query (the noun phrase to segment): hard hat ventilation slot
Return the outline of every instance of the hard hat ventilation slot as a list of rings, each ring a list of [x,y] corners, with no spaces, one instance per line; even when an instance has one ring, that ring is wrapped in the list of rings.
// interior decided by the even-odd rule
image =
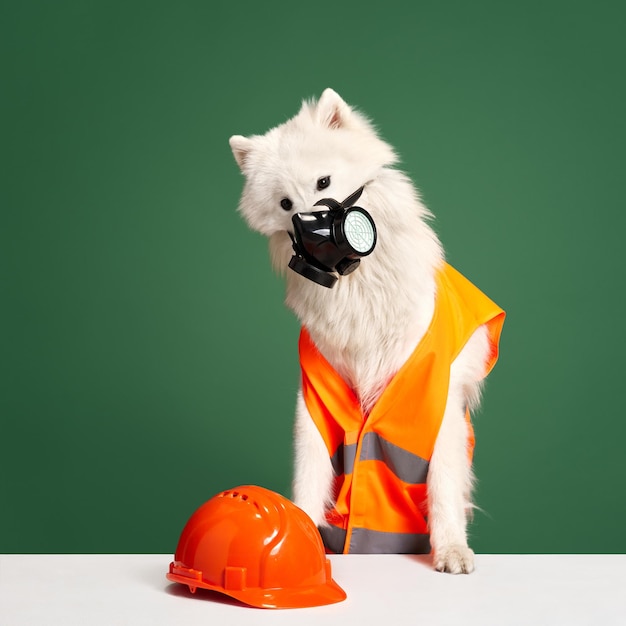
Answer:
[[[249,495],[245,493],[242,493],[238,491],[225,491],[218,495],[218,497],[229,497],[233,499],[239,499],[242,501],[247,502],[249,499]]]

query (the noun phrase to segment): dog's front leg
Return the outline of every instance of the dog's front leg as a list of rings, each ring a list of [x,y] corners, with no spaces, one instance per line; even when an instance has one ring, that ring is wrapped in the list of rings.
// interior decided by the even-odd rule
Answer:
[[[471,493],[473,482],[473,475],[468,452],[468,426],[465,416],[466,407],[478,404],[484,364],[489,350],[486,328],[480,327],[472,337],[452,366],[446,409],[431,461],[428,476],[429,522],[435,569],[455,573],[471,573],[474,568],[474,552],[468,547],[466,530],[468,513],[471,509]]]
[[[429,524],[434,560],[434,565],[437,570],[453,573],[471,573],[474,568],[474,554],[468,546],[466,533],[468,500],[472,477],[466,446],[467,438],[467,427],[464,416],[463,406],[456,402],[456,398],[449,398],[446,410],[430,465],[428,478]]]
[[[326,446],[320,433],[310,415],[300,390],[297,399],[294,434],[294,466],[293,497],[295,504],[305,511],[317,526],[326,526],[325,511],[333,505],[331,490],[334,473]]]

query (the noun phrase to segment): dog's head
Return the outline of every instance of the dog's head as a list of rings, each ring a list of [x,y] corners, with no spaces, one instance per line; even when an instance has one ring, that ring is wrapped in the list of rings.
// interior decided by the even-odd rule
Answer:
[[[230,138],[231,150],[246,180],[239,206],[241,212],[251,228],[269,237],[292,230],[291,218],[294,213],[310,211],[317,200],[331,197],[341,201],[360,187],[376,178],[381,169],[396,162],[397,158],[392,148],[379,137],[370,122],[360,113],[349,107],[333,89],[326,89],[318,102],[305,102],[296,116],[263,135],[247,137],[236,135]]]

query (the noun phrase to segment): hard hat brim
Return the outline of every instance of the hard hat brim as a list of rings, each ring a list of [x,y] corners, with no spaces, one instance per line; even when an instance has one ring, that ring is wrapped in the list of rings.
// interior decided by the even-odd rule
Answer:
[[[226,590],[222,587],[211,584],[203,580],[196,580],[192,581],[187,577],[170,573],[166,574],[168,580],[188,586],[193,594],[198,587],[224,594],[252,607],[276,609],[305,608],[320,606],[341,602],[347,597],[343,589],[332,579],[325,584],[313,587],[282,589],[249,588],[241,590]]]

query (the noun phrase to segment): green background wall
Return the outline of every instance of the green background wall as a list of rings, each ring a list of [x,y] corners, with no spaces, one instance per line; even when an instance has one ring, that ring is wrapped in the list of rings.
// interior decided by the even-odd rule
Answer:
[[[0,552],[173,552],[183,524],[195,508],[221,489],[252,482],[289,494],[291,466],[291,421],[298,378],[296,321],[284,307],[282,281],[271,272],[264,239],[248,230],[236,211],[242,180],[226,143],[231,134],[261,133],[295,113],[302,101],[331,86],[374,119],[422,191],[452,262],[508,311],[500,362],[489,380],[483,409],[476,417],[479,510],[471,529],[473,547],[480,552],[624,552],[626,548],[624,369],[625,338],[624,187],[626,157],[625,4],[615,1],[340,2],[78,1],[1,3],[0,15],[1,110],[0,333]]]

